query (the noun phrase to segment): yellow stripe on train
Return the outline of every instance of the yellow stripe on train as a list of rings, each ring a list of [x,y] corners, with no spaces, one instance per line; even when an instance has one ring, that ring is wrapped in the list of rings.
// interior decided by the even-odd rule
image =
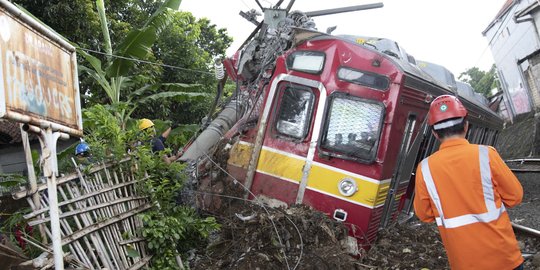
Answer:
[[[317,164],[313,164],[308,179],[308,188],[330,194],[340,198],[367,206],[374,207],[384,203],[389,187],[389,182],[368,181],[368,180],[348,174],[344,172],[337,171],[325,166],[321,166]],[[348,197],[341,195],[338,189],[338,182],[345,178],[350,178],[356,181],[358,186],[358,191],[352,196]]]
[[[390,184],[389,181],[381,181],[371,179],[326,165],[314,162],[308,177],[308,188],[317,191],[355,203],[370,207],[374,207],[384,204]],[[303,157],[268,147],[263,147],[259,159],[257,171],[283,179],[299,183],[302,179],[303,169],[306,159]],[[253,148],[253,144],[244,142],[240,142],[235,144],[231,150],[231,154],[229,158],[228,163],[242,168],[247,169]],[[355,180],[358,185],[358,190],[352,197],[346,197],[340,194],[338,190],[338,182],[344,178],[350,178]]]
[[[258,171],[282,178],[288,179],[299,183],[301,181],[303,173],[303,168],[306,160],[299,156],[298,157],[284,154],[277,152],[274,150],[262,149],[257,167],[257,171]]]

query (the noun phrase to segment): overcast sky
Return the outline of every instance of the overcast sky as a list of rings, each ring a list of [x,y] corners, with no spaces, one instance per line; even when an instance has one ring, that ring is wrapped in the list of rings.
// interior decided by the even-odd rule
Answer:
[[[475,66],[486,72],[494,62],[488,44],[488,40],[482,34],[501,8],[506,0],[393,0],[377,1],[355,0],[335,0],[331,1],[315,0],[296,0],[292,10],[310,11],[383,2],[383,8],[345,13],[314,18],[318,30],[324,33],[329,26],[338,26],[332,34],[351,34],[386,38],[394,40],[408,52],[417,59],[435,63],[445,66],[457,77],[467,69]],[[253,24],[244,19],[238,14],[241,10],[246,11],[253,8],[259,10],[255,0],[183,0],[179,9],[186,11],[190,11],[197,17],[207,17],[220,28],[226,28],[230,36],[234,37],[234,42],[227,52],[228,56],[232,55],[254,28]],[[259,0],[265,8],[279,1],[276,0]],[[288,0],[282,4],[283,9],[287,5]]]

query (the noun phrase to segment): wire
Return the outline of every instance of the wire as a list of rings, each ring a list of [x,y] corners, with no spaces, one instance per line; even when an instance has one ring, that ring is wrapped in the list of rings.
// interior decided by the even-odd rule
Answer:
[[[140,63],[144,63],[159,66],[175,69],[203,74],[214,75],[214,72],[210,72],[201,70],[197,70],[175,66],[164,64],[134,58],[117,55],[113,54],[109,54],[102,52],[94,50],[82,48],[78,47],[78,49],[85,51],[94,53],[111,57],[127,60]]]
[[[257,197],[252,192],[233,176],[212,159],[206,152],[207,151],[203,151],[204,154],[208,159],[211,162],[226,174],[234,180],[234,182],[238,184],[254,197],[254,198],[260,205],[267,214],[271,223],[272,223],[274,230],[276,234],[281,247],[283,244],[281,237],[277,228],[277,226],[271,217],[269,210],[265,207],[263,202]],[[285,262],[287,266],[287,269],[291,269],[288,262],[287,256],[284,250],[281,248],[281,252],[283,253]],[[196,147],[200,149],[196,140],[194,143]]]
[[[243,0],[240,1],[249,9],[247,10],[249,10],[253,9]]]
[[[493,37],[489,40],[488,45],[486,46],[481,54],[477,60],[475,65],[473,66],[478,66],[478,64],[481,60],[484,55],[494,40],[494,39],[500,35],[499,31],[500,31],[505,22],[509,17],[510,16],[508,16],[511,12],[510,8],[503,16],[505,16],[501,19],[497,19],[501,22],[500,23],[498,27],[494,33]]]

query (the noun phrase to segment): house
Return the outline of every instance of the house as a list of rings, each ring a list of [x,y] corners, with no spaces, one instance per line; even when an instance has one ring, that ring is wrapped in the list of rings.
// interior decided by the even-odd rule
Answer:
[[[504,105],[511,120],[521,114],[540,111],[540,38],[539,34],[540,18],[540,6],[537,0],[507,0],[494,19],[482,33],[487,39],[496,65],[504,99]]]

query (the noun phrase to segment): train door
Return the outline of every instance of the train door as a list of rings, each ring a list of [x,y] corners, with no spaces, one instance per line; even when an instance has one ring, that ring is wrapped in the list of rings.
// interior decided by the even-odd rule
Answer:
[[[425,122],[423,125],[424,137],[419,148],[417,158],[414,162],[415,166],[412,166],[411,177],[411,183],[410,181],[406,195],[403,199],[402,197],[403,206],[399,209],[400,213],[403,213],[410,217],[413,212],[414,188],[414,177],[416,173],[416,164],[419,164],[422,160],[426,158],[438,149],[440,145],[440,141],[432,134],[431,129]]]
[[[259,146],[256,139],[255,150],[258,154],[256,165],[252,181],[249,185],[252,193],[257,196],[265,196],[279,200],[289,204],[295,203],[298,195],[299,187],[309,172],[314,153],[324,106],[326,91],[320,82],[290,75],[283,74],[276,77],[272,84],[262,117],[261,124],[265,125],[264,135]]]
[[[381,222],[381,227],[386,227],[395,217],[398,212],[398,208],[400,204],[402,196],[406,194],[411,180],[413,171],[415,168],[418,155],[421,155],[420,148],[424,142],[424,138],[427,131],[427,125],[424,123],[418,123],[417,115],[414,113],[409,113],[404,131],[404,135],[401,143],[401,147],[394,174],[390,184],[390,188],[384,205],[383,216]],[[414,138],[413,134],[418,124],[421,124]]]

